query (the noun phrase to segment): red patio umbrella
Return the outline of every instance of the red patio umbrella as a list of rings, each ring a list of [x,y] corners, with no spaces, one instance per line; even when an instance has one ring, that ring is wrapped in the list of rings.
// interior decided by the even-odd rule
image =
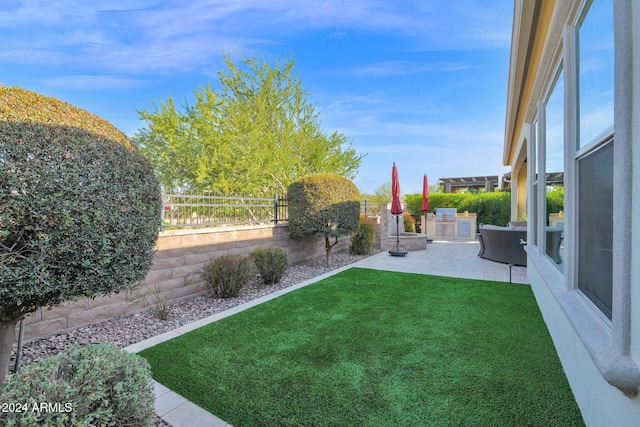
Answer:
[[[396,251],[389,250],[389,253],[393,256],[405,256],[407,253],[407,251],[399,251],[399,217],[402,212],[402,207],[400,201],[400,187],[397,168],[394,161],[392,171],[392,183],[391,181],[392,199],[391,214],[396,215],[397,241],[397,247]]]
[[[399,181],[397,167],[394,161],[392,169],[392,179],[391,183],[392,199],[391,213],[395,215],[403,214],[402,207],[400,201],[400,185]]]
[[[428,179],[426,173],[423,178],[423,188],[422,192],[423,196],[422,206],[421,210],[425,213],[429,211],[429,198]]]

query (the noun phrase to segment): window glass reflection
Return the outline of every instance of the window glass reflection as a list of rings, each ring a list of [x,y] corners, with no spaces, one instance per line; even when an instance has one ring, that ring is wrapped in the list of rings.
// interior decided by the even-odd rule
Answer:
[[[546,127],[545,132],[545,189],[546,193],[545,202],[546,206],[544,211],[546,215],[545,220],[545,253],[561,271],[564,271],[564,246],[563,242],[564,222],[564,193],[563,189],[564,179],[564,74],[561,70],[546,104],[545,109]]]
[[[584,147],[613,125],[614,62],[613,4],[613,0],[599,0],[592,3],[578,30],[578,58],[579,80],[579,148]]]

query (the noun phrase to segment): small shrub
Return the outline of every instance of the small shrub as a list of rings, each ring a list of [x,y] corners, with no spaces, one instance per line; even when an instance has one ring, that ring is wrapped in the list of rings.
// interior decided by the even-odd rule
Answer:
[[[408,212],[404,212],[403,214],[404,226],[405,232],[411,233],[415,233],[416,229],[415,225],[416,221],[414,217]]]
[[[283,276],[288,266],[288,257],[286,252],[284,249],[277,247],[269,247],[267,248],[256,248],[250,253],[250,257],[258,271],[262,279],[265,284],[275,284],[279,282]]]
[[[22,368],[18,373],[8,376],[0,391],[0,402],[19,403],[21,411],[0,411],[0,425],[28,427],[34,426],[153,426],[152,419],[154,411],[154,394],[150,368],[146,360],[141,357],[109,345],[100,344],[73,348],[67,354],[62,353]],[[47,408],[41,408],[41,404],[47,404]]]
[[[236,297],[244,286],[246,286],[255,273],[255,267],[249,257],[237,254],[231,254],[211,259],[203,268],[202,278],[205,282],[204,285],[207,291],[212,297],[219,298],[229,298]]]
[[[142,294],[141,303],[143,307],[148,313],[161,320],[168,320],[173,306],[174,305],[173,298],[176,292],[175,289],[167,294],[163,294],[161,288],[156,284],[153,289],[143,295]]]
[[[361,214],[358,227],[351,237],[349,249],[352,254],[361,255],[366,255],[370,253],[375,242],[375,223],[366,216]]]

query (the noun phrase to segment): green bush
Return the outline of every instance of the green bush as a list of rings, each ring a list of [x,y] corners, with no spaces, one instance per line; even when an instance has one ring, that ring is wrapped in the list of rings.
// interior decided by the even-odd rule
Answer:
[[[279,282],[283,276],[288,266],[288,257],[286,252],[284,249],[277,247],[270,247],[266,248],[257,248],[250,252],[250,257],[262,279],[265,284],[275,284]]]
[[[100,344],[73,348],[67,354],[63,353],[24,367],[16,374],[9,375],[0,390],[0,402],[18,404],[21,411],[0,411],[0,425],[28,427],[35,426],[64,427],[87,426],[152,426],[155,399],[149,364],[141,357],[109,345]],[[39,405],[48,404],[46,408]]]
[[[360,196],[357,187],[347,178],[332,174],[316,174],[300,178],[289,186],[287,194],[288,206],[288,218],[290,234],[293,238],[311,235],[318,235],[324,237],[325,243],[327,266],[329,263],[331,249],[338,241],[338,237],[348,235],[357,229],[360,215]],[[331,238],[335,239],[334,243],[329,242]]]
[[[158,232],[161,226],[160,214],[162,202],[159,184],[149,163],[130,143],[125,135],[103,119],[61,101],[18,88],[0,87],[0,323],[4,324],[0,331],[12,331],[12,327],[19,319],[41,307],[51,307],[78,297],[93,298],[129,289],[143,280],[153,261]],[[8,370],[8,353],[0,351],[0,383]]]
[[[403,212],[403,216],[404,228],[405,232],[411,233],[415,233],[416,231],[416,220],[413,215],[412,215],[408,212]]]
[[[477,214],[477,225],[488,224],[504,226],[511,220],[511,192],[498,192],[464,193],[433,193],[429,195],[430,208],[430,212],[434,212],[438,207],[447,208],[456,208],[459,213],[466,211]],[[408,212],[415,216],[421,215],[422,194],[410,194],[405,196]]]
[[[255,274],[255,267],[249,257],[237,254],[229,254],[212,259],[204,265],[203,269],[202,278],[205,282],[204,287],[213,298],[230,298],[238,296],[242,288],[246,286]]]
[[[350,241],[349,249],[352,254],[361,255],[368,255],[371,251],[375,242],[375,223],[364,215],[361,214],[358,227],[354,233],[352,233]]]

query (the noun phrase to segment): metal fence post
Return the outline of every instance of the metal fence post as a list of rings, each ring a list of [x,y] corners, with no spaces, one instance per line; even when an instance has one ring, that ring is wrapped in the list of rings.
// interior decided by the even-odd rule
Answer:
[[[278,198],[277,194],[275,195],[274,196],[274,223],[277,224],[278,222]]]
[[[165,193],[162,193],[162,204],[161,219],[163,227],[165,226],[166,214],[166,205],[167,207]]]

